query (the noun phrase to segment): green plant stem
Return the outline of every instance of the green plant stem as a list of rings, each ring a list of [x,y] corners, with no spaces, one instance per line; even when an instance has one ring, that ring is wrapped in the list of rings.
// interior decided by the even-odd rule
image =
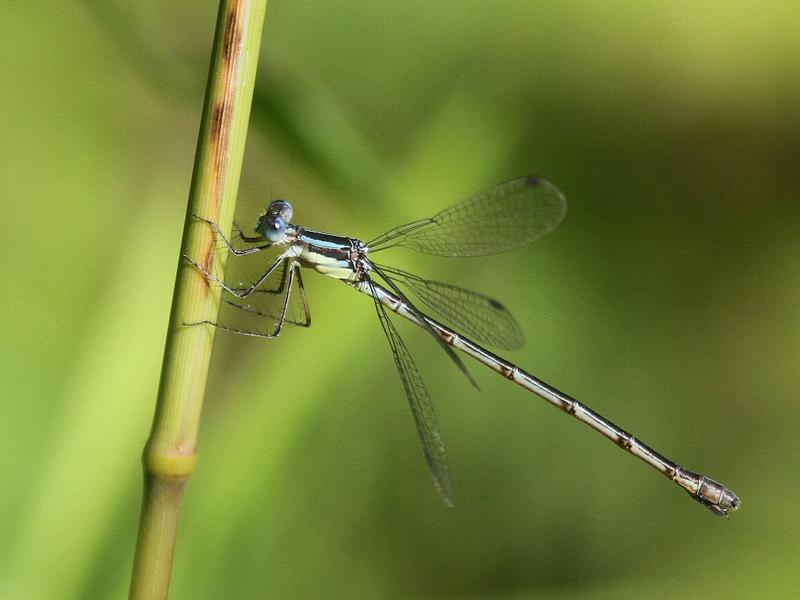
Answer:
[[[213,327],[184,327],[184,323],[215,321],[219,308],[219,289],[211,287],[200,273],[181,260],[178,269],[155,414],[151,432],[144,450],[144,495],[130,593],[132,599],[166,598],[183,492],[196,464],[196,438],[215,331]],[[221,0],[181,249],[213,272],[220,273],[223,265],[215,253],[214,238],[208,226],[191,218],[194,212],[218,223],[223,230],[230,230],[241,169],[267,0]]]

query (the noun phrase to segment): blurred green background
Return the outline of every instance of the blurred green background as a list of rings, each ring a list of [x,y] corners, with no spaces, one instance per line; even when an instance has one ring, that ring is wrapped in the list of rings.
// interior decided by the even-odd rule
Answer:
[[[526,349],[506,356],[595,408],[675,460],[732,486],[744,505],[730,520],[717,519],[663,478],[536,398],[476,365],[482,393],[475,392],[424,333],[398,322],[430,388],[448,448],[456,505],[446,510],[434,491],[389,351],[368,299],[327,278],[306,275],[315,325],[268,342],[218,334],[200,439],[200,463],[186,493],[171,586],[172,598],[789,598],[797,590],[800,407],[797,402],[800,319],[800,116],[800,10],[796,2],[286,2],[270,1],[237,218],[249,226],[271,197],[291,198],[297,223],[366,239],[512,177],[534,172],[555,182],[570,200],[567,218],[551,236],[508,256],[461,261],[397,254],[398,265],[497,296],[513,311],[527,335]],[[127,592],[140,506],[140,455],[152,417],[216,13],[214,1],[187,3],[15,3],[3,10],[0,125],[5,145],[0,176],[3,287],[2,392],[0,396],[0,598],[122,598]]]

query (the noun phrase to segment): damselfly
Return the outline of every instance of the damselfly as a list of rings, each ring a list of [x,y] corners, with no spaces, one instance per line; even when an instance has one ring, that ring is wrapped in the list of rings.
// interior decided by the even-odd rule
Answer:
[[[449,506],[453,501],[445,450],[430,396],[413,360],[388,314],[388,309],[428,331],[473,385],[477,385],[454,349],[459,350],[579,420],[672,480],[715,514],[725,516],[741,504],[734,492],[712,479],[679,466],[572,397],[552,387],[466,337],[506,350],[521,347],[524,338],[515,320],[502,304],[488,297],[449,284],[428,280],[374,261],[372,255],[394,247],[404,247],[432,255],[459,257],[492,255],[512,250],[553,231],[565,214],[566,202],[560,191],[550,182],[531,176],[510,181],[475,195],[428,218],[397,227],[366,243],[358,239],[314,231],[291,223],[293,208],[285,199],[272,202],[258,220],[254,236],[248,236],[236,225],[236,233],[248,246],[238,249],[215,223],[202,217],[234,256],[251,255],[276,246],[283,251],[249,286],[229,286],[192,258],[183,256],[211,282],[220,285],[229,296],[226,303],[253,316],[278,318],[272,331],[252,331],[211,321],[202,322],[243,335],[269,338],[278,336],[287,318],[287,308],[295,287],[301,298],[304,316],[300,325],[310,325],[310,313],[300,270],[306,267],[339,280],[373,298],[377,314],[392,352],[410,406],[425,457],[440,495]],[[281,300],[277,315],[266,312],[250,300],[264,294],[277,295]],[[422,312],[406,292],[455,327],[451,328]],[[281,283],[273,290],[264,283],[279,273]]]

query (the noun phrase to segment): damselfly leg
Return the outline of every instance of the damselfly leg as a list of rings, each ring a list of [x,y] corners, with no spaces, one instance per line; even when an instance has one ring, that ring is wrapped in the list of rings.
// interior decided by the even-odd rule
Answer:
[[[247,236],[236,222],[232,224],[237,233],[238,238],[247,243],[259,245],[255,246],[251,246],[244,248],[237,248],[233,245],[232,240],[227,237],[216,223],[199,215],[193,213],[192,217],[209,225],[214,231],[219,241],[223,242],[227,247],[229,252],[237,256],[244,256],[256,253],[269,248],[273,245],[271,242],[264,243],[263,237]]]
[[[203,321],[192,323],[184,323],[185,326],[208,325],[245,336],[267,338],[277,337],[286,323],[306,327],[310,326],[311,319],[309,304],[297,262],[283,253],[270,265],[266,272],[260,272],[250,285],[234,285],[226,283],[188,256],[184,254],[184,259],[200,271],[211,284],[221,287],[229,297],[223,297],[224,306],[231,307],[234,311],[222,311],[229,316],[219,321]],[[207,224],[211,227],[220,243],[225,245],[232,255],[239,257],[245,257],[271,248],[273,244],[264,244],[262,237],[255,238],[246,236],[238,225],[234,224],[235,236],[246,243],[259,245],[254,247],[236,248],[230,239],[223,235],[217,224],[205,218],[194,216],[199,220]],[[297,294],[302,304],[302,313],[292,317],[288,316],[290,304]],[[241,325],[235,322],[241,320],[235,315],[247,315],[253,318],[246,321],[246,325]],[[273,320],[274,324],[271,328],[264,328],[263,324]]]

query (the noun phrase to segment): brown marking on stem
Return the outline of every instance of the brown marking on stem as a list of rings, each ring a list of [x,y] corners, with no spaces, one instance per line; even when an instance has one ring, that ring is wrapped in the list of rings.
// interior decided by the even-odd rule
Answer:
[[[233,55],[240,45],[242,34],[241,29],[237,27],[239,22],[237,16],[240,9],[238,2],[233,2],[227,19],[223,41],[223,54],[225,62],[230,62]]]
[[[211,121],[210,136],[212,141],[216,146],[222,127],[222,122],[225,111],[224,102],[220,102],[214,107]]]
[[[226,94],[215,106],[213,111],[210,135],[210,145],[213,155],[213,206],[218,209],[222,200],[221,193],[226,162],[227,152],[230,140],[230,123],[232,114],[227,105],[230,100],[230,94]]]
[[[223,175],[227,167],[227,161],[230,142],[230,131],[233,118],[233,112],[232,108],[239,90],[231,86],[231,82],[236,81],[234,74],[240,68],[242,60],[241,43],[243,35],[241,25],[244,21],[240,17],[239,13],[246,9],[241,1],[231,2],[231,7],[226,19],[222,41],[222,55],[221,76],[223,93],[213,108],[209,132],[209,143],[213,156],[213,206],[219,207],[222,200]]]
[[[203,264],[203,266],[208,273],[213,273],[213,268],[216,255],[212,237],[206,249]]]
[[[222,197],[223,175],[226,169],[228,149],[230,141],[230,128],[232,113],[227,104],[231,101],[232,93],[227,93],[215,107],[212,120],[210,145],[213,150],[213,204],[216,210],[221,205]]]

